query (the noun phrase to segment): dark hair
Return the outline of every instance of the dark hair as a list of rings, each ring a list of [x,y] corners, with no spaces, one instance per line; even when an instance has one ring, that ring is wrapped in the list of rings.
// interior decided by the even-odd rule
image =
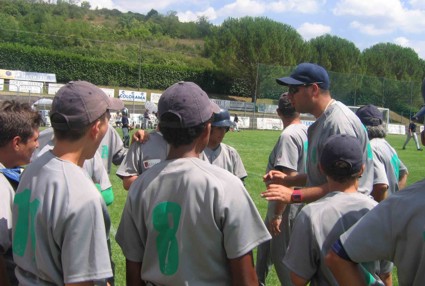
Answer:
[[[171,113],[166,113],[161,116],[161,120],[159,123],[159,129],[167,143],[168,143],[174,147],[179,147],[185,145],[191,144],[194,140],[200,136],[206,127],[207,123],[211,121],[211,118],[209,121],[205,122],[193,127],[185,128],[181,128],[165,127],[160,124],[164,121],[167,122],[180,122],[179,118],[175,114]]]
[[[32,109],[29,104],[25,103],[20,103],[16,101],[12,100],[2,101],[0,108],[0,147],[3,147],[9,143],[15,136],[19,136],[24,144],[26,143],[31,136],[33,136],[35,130],[39,130],[38,129],[42,121],[42,119],[38,112]]]
[[[323,170],[324,174],[329,177],[334,181],[335,181],[339,183],[345,183],[350,181],[354,181],[360,178],[360,172],[354,174],[346,175],[337,175],[324,169]]]
[[[280,97],[278,105],[278,109],[285,118],[292,118],[297,116],[298,114],[298,112],[296,111],[288,97],[288,93],[286,92],[280,96]]]
[[[96,120],[87,126],[83,126],[79,129],[75,129],[61,130],[53,128],[55,137],[59,140],[64,140],[74,142],[82,138],[91,127],[99,120],[101,121],[105,119],[105,118],[109,112],[110,111],[107,111]],[[66,122],[65,118],[58,114],[53,114],[51,117],[55,122],[60,123],[66,123]]]
[[[366,126],[367,131],[369,140],[371,140],[375,138],[384,138],[386,137],[386,133],[385,129],[383,125],[379,125],[377,126]]]

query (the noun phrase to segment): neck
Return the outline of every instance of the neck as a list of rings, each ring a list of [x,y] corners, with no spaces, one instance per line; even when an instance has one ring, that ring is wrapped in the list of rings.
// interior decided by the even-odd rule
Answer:
[[[83,166],[85,160],[90,158],[86,151],[85,144],[83,140],[79,140],[74,142],[64,141],[59,141],[57,140],[52,152],[55,156],[63,160],[69,161],[81,167]]]
[[[299,116],[290,118],[283,117],[282,120],[284,127],[285,128],[293,124],[301,124],[301,120],[300,120]]]
[[[181,158],[187,158],[194,157],[199,158],[199,154],[203,151],[196,148],[196,144],[192,143],[192,144],[175,147],[171,145],[170,146],[169,155],[168,153],[167,160],[171,160]]]
[[[325,95],[318,95],[321,96],[317,103],[317,106],[313,112],[310,113],[313,115],[314,115],[316,119],[320,117],[329,107],[334,101],[329,94]]]
[[[328,185],[328,189],[331,191],[339,191],[345,193],[352,193],[357,192],[358,186],[358,180],[353,181],[353,180],[347,181],[349,182],[341,183],[337,182],[332,180],[331,178],[327,177]]]
[[[1,148],[0,151],[0,162],[7,168],[13,168],[18,166],[19,165],[17,161],[13,158],[12,154],[13,154],[12,152],[3,148]]]

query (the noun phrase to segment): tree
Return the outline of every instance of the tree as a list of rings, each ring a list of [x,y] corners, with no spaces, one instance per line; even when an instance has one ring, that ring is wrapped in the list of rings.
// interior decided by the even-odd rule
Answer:
[[[336,36],[324,35],[313,39],[308,42],[312,52],[310,61],[320,64],[328,70],[332,82],[331,89],[334,96],[339,100],[347,104],[352,104],[356,105],[357,101],[357,94],[360,87],[362,70],[361,51],[351,42]]]
[[[332,36],[327,34],[313,39],[308,42],[311,48],[312,54],[312,61],[321,65],[330,71],[345,73],[361,73],[361,52],[353,43],[349,41],[336,36]]]
[[[288,25],[276,22],[267,18],[262,17],[258,18],[244,17],[245,18],[235,19],[231,18],[223,22],[221,26],[214,30],[210,36],[206,39],[205,48],[205,54],[212,59],[215,64],[226,74],[235,79],[241,80],[249,91],[249,95],[254,103],[256,99],[256,94],[257,72],[259,63],[289,66],[295,66],[301,59],[305,58],[308,50],[302,38],[293,28]]]

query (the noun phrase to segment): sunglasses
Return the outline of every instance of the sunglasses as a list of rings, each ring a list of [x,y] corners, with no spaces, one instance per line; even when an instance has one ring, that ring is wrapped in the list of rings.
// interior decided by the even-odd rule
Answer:
[[[230,127],[225,126],[227,127],[217,126],[213,126],[213,128],[217,128],[218,129],[223,130],[227,133],[230,129]]]
[[[314,82],[312,83],[297,85],[290,85],[289,87],[289,91],[288,89],[289,94],[296,94],[299,90],[300,87],[306,87],[310,86],[314,84],[320,84],[324,82]]]

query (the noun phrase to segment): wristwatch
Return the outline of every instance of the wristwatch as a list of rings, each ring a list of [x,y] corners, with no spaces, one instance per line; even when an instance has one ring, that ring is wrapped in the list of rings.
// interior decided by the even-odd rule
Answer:
[[[302,202],[302,195],[301,190],[294,190],[291,196],[291,202],[295,203],[299,203]]]

